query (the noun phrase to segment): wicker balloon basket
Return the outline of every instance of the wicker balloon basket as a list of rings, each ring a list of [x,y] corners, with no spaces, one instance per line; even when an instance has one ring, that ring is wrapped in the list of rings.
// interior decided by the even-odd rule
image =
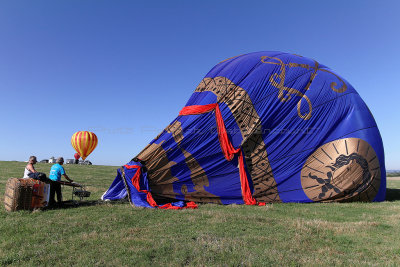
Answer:
[[[28,210],[32,210],[48,206],[50,188],[48,184],[31,178],[26,179],[20,178],[10,178],[7,182],[4,197],[5,210],[9,211]]]

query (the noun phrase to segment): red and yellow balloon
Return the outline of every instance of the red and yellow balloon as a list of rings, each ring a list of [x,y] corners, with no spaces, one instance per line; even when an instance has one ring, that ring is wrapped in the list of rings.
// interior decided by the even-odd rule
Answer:
[[[96,148],[98,141],[97,137],[94,133],[87,131],[81,131],[74,133],[71,139],[71,143],[74,148],[81,157],[84,161],[88,155]]]

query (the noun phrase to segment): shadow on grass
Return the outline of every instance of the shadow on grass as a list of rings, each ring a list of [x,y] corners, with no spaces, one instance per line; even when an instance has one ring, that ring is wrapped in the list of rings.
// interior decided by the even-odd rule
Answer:
[[[69,200],[71,201],[63,201],[61,205],[59,206],[48,207],[41,209],[44,211],[48,210],[63,209],[67,209],[92,206],[113,205],[118,205],[130,203],[127,201],[104,201],[100,200],[84,201],[75,201]]]
[[[396,201],[400,200],[400,189],[388,188],[387,187],[386,196],[386,201]]]

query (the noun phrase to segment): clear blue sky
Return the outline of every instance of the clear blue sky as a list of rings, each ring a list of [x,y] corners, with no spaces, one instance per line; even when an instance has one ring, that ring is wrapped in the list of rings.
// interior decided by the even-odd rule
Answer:
[[[315,59],[338,72],[353,85],[370,108],[375,117],[383,138],[388,169],[400,169],[399,121],[400,109],[400,87],[398,82],[400,74],[400,1],[296,1],[176,1],[78,0],[16,1],[0,1],[0,111],[1,115],[0,134],[0,160],[27,160],[30,155],[37,155],[39,160],[51,156],[71,158],[75,152],[70,143],[71,134],[80,130],[93,130],[99,138],[99,145],[88,158],[95,164],[122,165],[132,158],[175,118],[205,74],[217,63],[226,58],[245,53],[268,50],[291,52]]]

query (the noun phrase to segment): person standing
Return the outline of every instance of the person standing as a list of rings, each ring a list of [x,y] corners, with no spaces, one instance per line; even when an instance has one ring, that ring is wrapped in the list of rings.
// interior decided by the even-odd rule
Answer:
[[[61,181],[61,176],[64,176],[68,181],[73,182],[73,180],[69,178],[64,169],[62,165],[63,165],[64,161],[63,157],[59,157],[56,161],[56,165],[55,163],[51,168],[49,178],[51,181],[50,189],[50,193],[49,206],[53,206],[55,203],[55,194],[57,194],[57,202],[58,206],[60,206],[62,201],[62,197],[61,184],[58,182]]]

